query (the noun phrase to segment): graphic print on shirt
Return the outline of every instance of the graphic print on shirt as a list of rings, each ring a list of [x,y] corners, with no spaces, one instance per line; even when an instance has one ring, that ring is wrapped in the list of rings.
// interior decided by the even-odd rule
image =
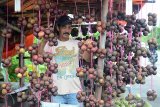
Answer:
[[[69,50],[64,46],[60,46],[56,48],[55,51],[54,55],[54,59],[58,65],[58,68],[57,79],[64,79],[75,78],[76,76],[76,70],[75,72],[77,65],[76,67],[77,55],[79,53],[76,53],[75,47],[71,47],[73,48],[70,50]]]

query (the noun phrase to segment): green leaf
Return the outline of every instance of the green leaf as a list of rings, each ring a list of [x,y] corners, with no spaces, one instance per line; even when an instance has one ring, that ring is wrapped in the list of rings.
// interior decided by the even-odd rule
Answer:
[[[99,39],[100,33],[97,31],[98,32],[94,33],[94,37],[96,38],[97,41]]]

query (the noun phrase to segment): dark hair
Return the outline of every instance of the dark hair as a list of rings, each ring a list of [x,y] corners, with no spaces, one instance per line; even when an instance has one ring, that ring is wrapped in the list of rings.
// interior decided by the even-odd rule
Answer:
[[[66,15],[62,15],[64,16],[59,17],[56,22],[56,24],[58,27],[63,26],[70,24],[72,24],[72,21],[70,17]]]

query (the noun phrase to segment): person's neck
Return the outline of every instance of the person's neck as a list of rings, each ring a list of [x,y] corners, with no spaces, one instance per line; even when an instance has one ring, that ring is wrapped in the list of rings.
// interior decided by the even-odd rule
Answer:
[[[59,40],[64,42],[69,40],[69,38],[64,38],[60,37],[58,38]]]

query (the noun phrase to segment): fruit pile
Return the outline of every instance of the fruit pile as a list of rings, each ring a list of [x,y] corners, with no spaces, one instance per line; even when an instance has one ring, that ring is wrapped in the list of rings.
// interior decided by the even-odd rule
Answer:
[[[38,45],[34,43],[33,45],[28,47],[28,50],[29,54],[34,55],[38,54]]]
[[[15,73],[16,73],[18,78],[21,78],[26,76],[27,67],[25,67],[19,68],[19,67],[15,69]]]
[[[84,84],[85,88],[84,92],[77,92],[77,98],[79,102],[84,102],[85,107],[95,107],[100,105],[107,107],[114,107],[115,104],[119,104],[113,101],[118,97],[120,97],[122,93],[125,93],[125,88],[127,84],[145,84],[145,78],[149,76],[157,74],[156,69],[158,69],[154,66],[147,65],[145,68],[140,65],[140,57],[151,57],[151,53],[146,49],[141,46],[141,36],[146,36],[150,33],[149,26],[155,26],[157,21],[157,14],[148,13],[148,25],[146,20],[147,19],[138,19],[135,14],[126,16],[123,12],[113,12],[113,15],[109,12],[107,16],[107,22],[101,21],[97,21],[96,25],[92,30],[92,26],[89,25],[88,29],[82,27],[83,34],[91,34],[97,31],[100,33],[100,37],[98,41],[95,41],[92,34],[90,39],[82,40],[77,44],[80,50],[79,60],[83,61],[83,54],[86,53],[90,54],[91,62],[84,66],[83,63],[80,67],[76,69],[76,74],[80,79],[82,84],[85,80],[87,85]],[[31,104],[35,104],[41,101],[50,101],[51,95],[56,96],[58,88],[55,85],[53,81],[52,74],[58,73],[58,64],[52,62],[53,55],[49,53],[45,53],[41,55],[38,52],[39,44],[34,44],[28,48],[28,51],[31,55],[31,60],[36,67],[43,64],[46,66],[46,72],[39,75],[38,70],[34,72],[29,72],[30,82],[31,84],[30,89],[30,93],[21,92],[17,93],[17,101],[20,102],[27,101]],[[39,16],[40,18],[34,17],[27,18],[23,17],[18,18],[18,22],[17,23],[19,27],[23,28],[21,34],[25,28],[33,28],[33,35],[40,40],[47,42],[49,46],[57,46],[58,44],[57,35],[55,31],[55,19],[63,15],[67,14],[67,10],[65,11],[58,8],[58,4],[55,2],[50,2],[46,0],[37,0],[34,8]],[[75,15],[73,20],[73,24],[80,24],[84,21],[91,23],[95,21],[96,15],[94,12],[90,14],[85,14],[85,19],[82,18],[83,14],[79,13]],[[130,93],[126,98],[128,104],[122,104],[126,107],[130,104],[139,107],[143,107],[145,103],[143,100],[138,100]],[[14,70],[18,78],[25,77],[27,68],[25,67],[19,67]],[[11,85],[7,83],[2,85],[2,94],[5,95],[11,92]],[[2,30],[2,36],[10,39],[12,31],[10,28],[6,27],[6,28]],[[157,96],[156,92],[153,90],[149,90],[147,93],[148,100],[154,101]],[[158,45],[156,39],[152,38],[148,43],[150,49],[157,49]],[[26,50],[24,45],[22,44],[16,47],[18,54],[24,54]],[[95,98],[96,88],[103,88],[102,93],[102,99]],[[41,13],[47,13],[47,21],[48,26],[41,24],[42,19]],[[98,46],[98,43],[101,42],[101,36],[106,33],[106,42],[104,43],[105,47]],[[8,59],[2,60],[3,66],[7,67],[11,66],[11,59],[9,56]],[[50,23],[50,19],[52,19],[54,18],[53,26]],[[125,21],[126,25],[121,24],[119,20]],[[96,64],[101,61],[103,65],[103,61],[105,66]],[[103,72],[102,76],[99,71]]]
[[[157,98],[157,94],[155,90],[148,90],[147,93],[147,98],[149,101],[153,101]]]
[[[106,24],[102,22],[97,23],[100,30],[97,29],[97,31],[101,32],[103,23],[105,25],[104,29],[107,30],[107,35],[106,40],[105,49],[99,49],[96,42],[95,41],[91,39],[87,39],[86,41],[83,40],[78,44],[81,51],[81,54],[85,52],[92,53],[97,54],[98,58],[104,58],[105,60],[104,72],[103,77],[99,77],[96,70],[98,66],[94,66],[94,68],[86,67],[88,68],[80,67],[82,68],[77,68],[77,76],[83,78],[85,78],[85,73],[87,74],[88,75],[87,79],[92,79],[96,80],[92,83],[93,82],[87,82],[86,85],[87,89],[93,88],[96,87],[103,86],[104,100],[107,103],[104,105],[109,107],[114,105],[114,102],[112,102],[114,99],[121,96],[121,94],[125,92],[125,88],[126,84],[145,84],[145,78],[152,75],[156,75],[157,74],[155,66],[152,66],[148,65],[145,67],[140,66],[140,57],[151,57],[151,53],[146,49],[143,47],[141,47],[141,43],[140,39],[142,35],[147,36],[149,32],[150,32],[145,19],[137,19],[136,16],[137,15],[125,16],[125,20],[128,24],[124,27],[118,23],[117,18],[118,20],[118,15],[117,17],[115,13],[115,16],[113,20],[109,20]],[[144,101],[139,101],[136,106],[138,107],[142,107],[144,105]],[[81,93],[79,96],[78,94],[78,99],[85,102],[84,97]],[[129,100],[132,100],[132,96],[134,100],[134,97],[131,95],[128,96]],[[126,30],[129,33],[125,34],[121,32],[124,32]],[[97,103],[92,104],[95,106],[96,104]],[[86,69],[86,71],[84,72],[83,70]],[[94,89],[92,90],[95,91]]]
[[[47,65],[47,69],[46,74],[50,77],[52,76],[50,75],[57,73],[58,71],[58,64],[54,63],[51,63]]]
[[[104,22],[98,21],[97,24],[97,31],[99,32],[103,32],[104,33],[106,29],[106,24]]]
[[[38,22],[38,18],[36,17],[30,17],[28,18],[27,27],[29,28],[33,28],[36,23]]]
[[[157,14],[155,13],[148,13],[148,25],[151,26],[156,26],[157,22]]]
[[[17,95],[17,102],[23,102],[27,100],[27,96],[25,92],[18,92]]]
[[[95,53],[96,52],[98,48],[97,47],[97,43],[94,41],[90,39],[85,40],[87,41],[82,40],[82,41],[78,43],[79,48],[81,49],[81,53],[84,53],[86,51],[90,53],[91,52]]]
[[[7,27],[3,29],[2,30],[2,34],[1,35],[2,37],[11,38],[12,34],[12,29],[8,27]]]
[[[93,107],[101,105],[102,107],[104,105],[104,101],[102,100],[98,100],[93,96],[95,95],[91,95],[87,96],[85,92],[83,92],[79,91],[77,94],[77,98],[79,102],[84,102],[85,104],[84,103],[85,107],[89,107],[93,106]]]
[[[17,23],[18,27],[23,27],[27,26],[27,21],[26,17],[20,17],[19,16],[18,21]]]
[[[2,85],[1,83],[1,88],[0,88],[2,95],[6,96],[5,95],[12,92],[11,85],[10,83],[3,83]]]
[[[149,49],[152,50],[157,50],[158,44],[156,38],[153,38],[148,40]]]
[[[135,96],[131,94],[130,94],[125,98],[116,99],[114,102],[114,106],[119,107],[150,107],[151,105],[147,102],[142,99],[141,98],[139,95],[135,95]]]
[[[83,78],[86,72],[86,69],[82,68],[84,67],[80,67],[76,69],[77,73],[76,72],[77,77]]]
[[[3,65],[2,63],[3,67],[10,67],[12,65],[11,61],[11,57],[6,58],[8,59],[2,59],[2,60]]]
[[[41,93],[41,96],[40,97],[42,101],[50,100],[49,99],[51,95],[57,96],[55,95],[59,94],[57,92],[58,88],[55,86],[54,86],[52,78],[48,76],[45,74],[41,73],[40,76],[41,77],[38,77],[36,72],[29,72],[31,87],[32,90],[31,91],[35,93]]]
[[[24,54],[25,53],[25,49],[24,46],[18,46],[20,45],[16,46],[15,48],[17,52],[17,54]]]

